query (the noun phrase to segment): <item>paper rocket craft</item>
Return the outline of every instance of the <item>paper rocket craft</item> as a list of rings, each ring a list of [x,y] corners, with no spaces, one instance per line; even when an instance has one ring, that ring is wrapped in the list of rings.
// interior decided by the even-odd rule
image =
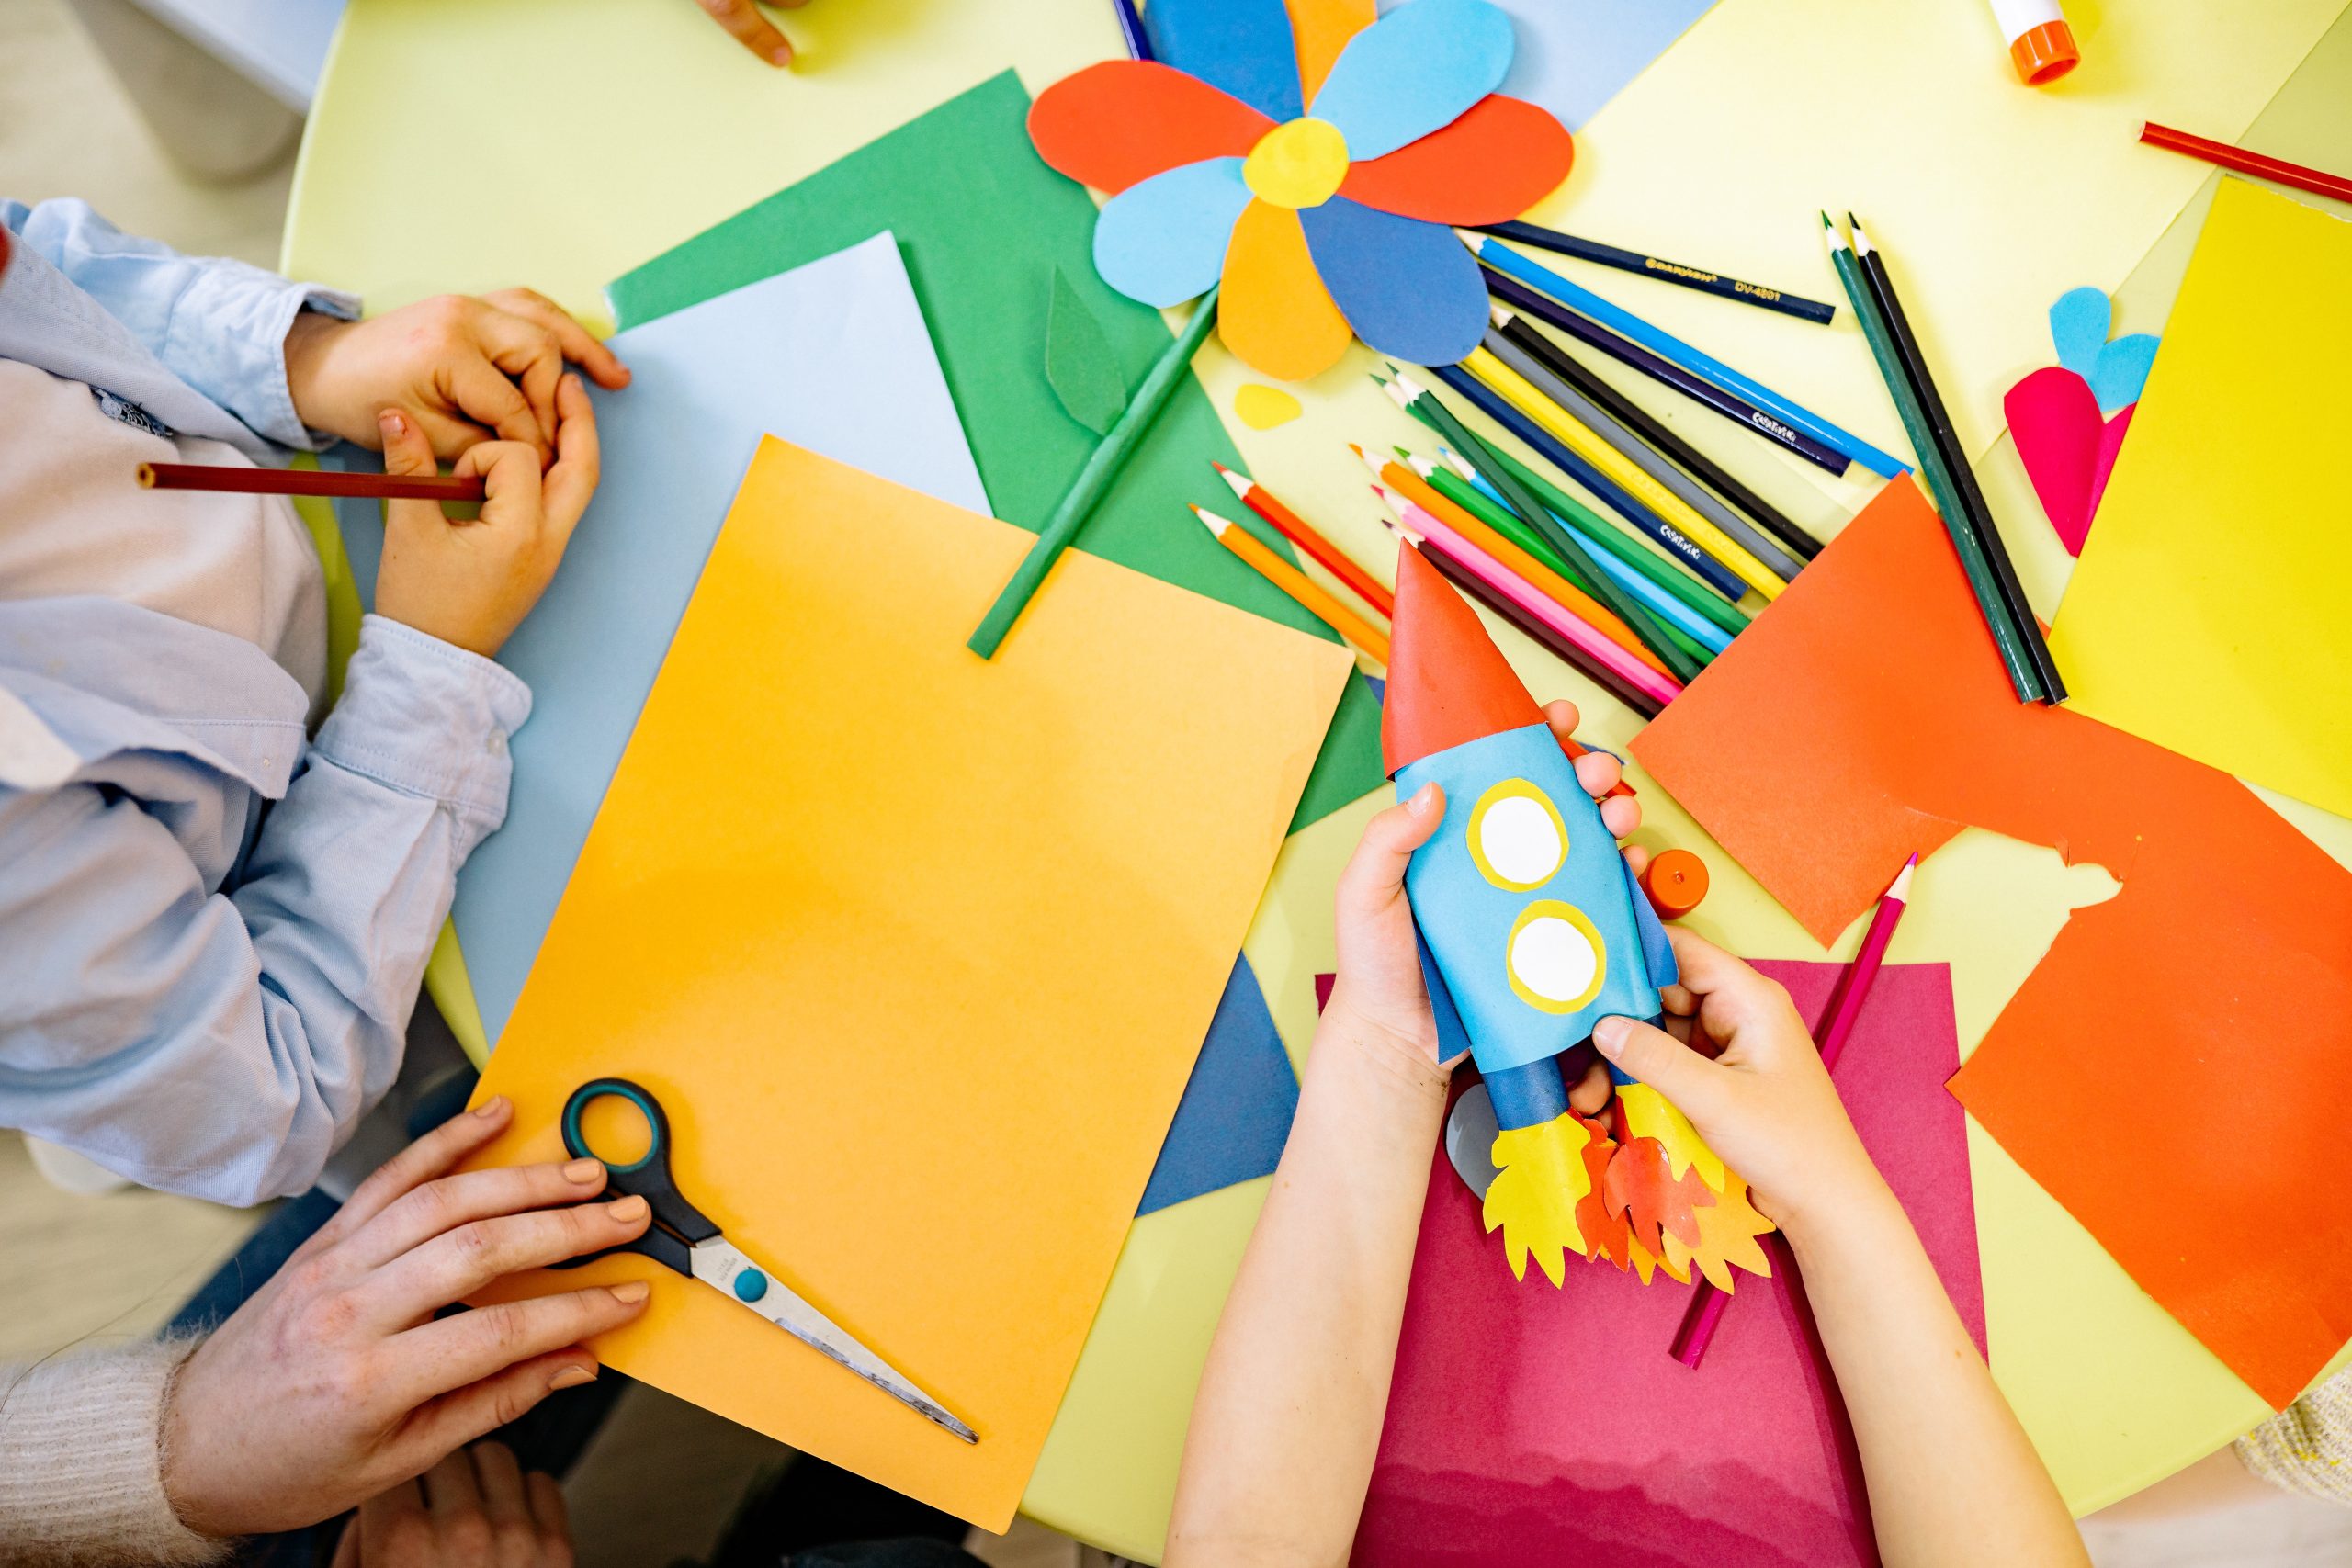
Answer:
[[[1766,1275],[1770,1266],[1755,1237],[1772,1228],[1747,1202],[1745,1186],[1662,1096],[1611,1067],[1617,1090],[1607,1125],[1571,1110],[1558,1059],[1611,1013],[1652,1020],[1661,1014],[1658,988],[1678,977],[1666,934],[1541,712],[1466,604],[1413,547],[1400,548],[1383,734],[1385,758],[1401,797],[1434,780],[1446,791],[1445,818],[1437,834],[1413,855],[1405,881],[1421,940],[1424,975],[1442,1027],[1457,1017],[1496,1111],[1495,1178],[1484,1194],[1486,1228],[1501,1230],[1513,1273],[1523,1279],[1530,1253],[1555,1285],[1564,1279],[1564,1250],[1607,1258],[1649,1280],[1657,1269],[1687,1281],[1694,1267],[1724,1291],[1733,1289],[1732,1265]]]
[[[1487,301],[1477,265],[1450,229],[1517,218],[1566,179],[1574,152],[1568,133],[1546,109],[1494,92],[1513,61],[1511,18],[1487,0],[1408,0],[1374,20],[1369,0],[1153,0],[1144,14],[1159,61],[1114,61],[1087,67],[1050,87],[1035,100],[1028,124],[1038,152],[1056,170],[1112,196],[1095,227],[1094,261],[1103,279],[1125,295],[1158,307],[1173,306],[1219,286],[1219,334],[1238,358],[1277,379],[1306,379],[1331,367],[1357,336],[1380,352],[1419,365],[1452,364],[1476,349],[1487,324]]]

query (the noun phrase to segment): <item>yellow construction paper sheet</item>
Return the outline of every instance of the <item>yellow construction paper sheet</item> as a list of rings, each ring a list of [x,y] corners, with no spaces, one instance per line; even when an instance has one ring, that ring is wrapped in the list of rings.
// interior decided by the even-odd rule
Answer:
[[[655,1282],[647,1317],[595,1347],[618,1370],[996,1530],[1008,1524],[1040,1450],[1351,660],[1343,649],[1079,552],[1069,554],[1004,656],[982,662],[962,642],[1031,536],[769,438],[747,474],[480,1092],[514,1097],[517,1126],[481,1163],[558,1157],[557,1117],[571,1089],[599,1075],[634,1077],[667,1106],[679,1189],[740,1245],[974,1426],[981,1441],[968,1448],[715,1292],[631,1256],[523,1283],[531,1292],[637,1275]]]
[[[2336,813],[2352,814],[2352,619],[2343,597],[2352,576],[2352,509],[2340,475],[2352,348],[2352,222],[2235,179],[2223,181],[2163,337],[2161,350],[2052,631],[2052,644],[2077,711]]]

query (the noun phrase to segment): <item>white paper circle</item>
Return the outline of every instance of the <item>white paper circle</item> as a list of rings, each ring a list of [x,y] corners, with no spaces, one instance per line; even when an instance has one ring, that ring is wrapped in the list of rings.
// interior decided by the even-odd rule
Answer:
[[[1539,801],[1527,795],[1510,795],[1493,800],[1479,816],[1480,852],[1488,866],[1505,881],[1521,887],[1534,887],[1550,879],[1559,869],[1566,852],[1553,814]]]
[[[1566,1004],[1584,995],[1593,986],[1600,957],[1589,939],[1573,922],[1548,914],[1528,921],[1512,938],[1508,960],[1512,973],[1527,990],[1549,1001]]]

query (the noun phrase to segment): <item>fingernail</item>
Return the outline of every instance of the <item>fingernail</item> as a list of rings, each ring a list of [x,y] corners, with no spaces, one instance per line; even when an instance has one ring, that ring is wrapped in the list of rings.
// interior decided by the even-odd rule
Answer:
[[[560,1370],[550,1379],[548,1386],[551,1392],[582,1385],[594,1380],[595,1374],[592,1370],[572,1364]]]
[[[1619,1053],[1626,1037],[1628,1027],[1627,1021],[1620,1016],[1604,1017],[1596,1026],[1592,1038],[1596,1048],[1604,1055],[1613,1059]]]
[[[562,1168],[562,1174],[567,1180],[576,1183],[589,1183],[602,1177],[605,1168],[595,1159],[583,1157],[570,1162]]]
[[[1435,786],[1433,783],[1425,783],[1414,795],[1408,804],[1408,809],[1415,815],[1425,814],[1431,807],[1434,801]]]
[[[379,426],[386,434],[395,436],[403,435],[406,427],[404,418],[398,411],[388,409],[379,412]]]
[[[769,57],[773,64],[779,67],[788,66],[793,58],[793,51],[787,47],[780,47],[771,51]]]
[[[644,1217],[648,1212],[647,1200],[640,1196],[628,1196],[609,1205],[608,1213],[616,1223],[631,1224]]]
[[[474,1109],[472,1114],[484,1120],[492,1120],[503,1114],[509,1106],[504,1095],[494,1095]]]
[[[635,1305],[645,1302],[650,1293],[650,1284],[642,1280],[630,1280],[608,1288],[611,1294],[621,1303],[627,1305]]]

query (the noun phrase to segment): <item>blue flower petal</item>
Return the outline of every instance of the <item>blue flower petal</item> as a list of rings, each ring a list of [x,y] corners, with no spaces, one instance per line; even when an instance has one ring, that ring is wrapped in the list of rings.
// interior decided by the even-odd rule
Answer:
[[[1337,126],[1346,138],[1351,161],[1362,162],[1387,154],[1453,121],[1500,84],[1511,62],[1515,42],[1510,16],[1486,0],[1408,0],[1350,40],[1332,67],[1308,112]]]
[[[1195,76],[1253,107],[1280,122],[1297,118],[1305,111],[1292,26],[1283,0],[1150,0],[1141,10],[1153,51],[1160,62]]]
[[[1479,268],[1466,247],[1448,227],[1376,210],[1343,197],[1299,212],[1312,259],[1332,298],[1358,337],[1379,353],[1423,366],[1452,365],[1478,347],[1488,321],[1488,303]]]
[[[1181,165],[1136,184],[1110,199],[1101,213],[1094,231],[1093,254],[1099,275],[1121,294],[1156,307],[1166,308],[1197,297],[1217,281],[1233,227],[1252,197],[1241,176],[1244,159],[1229,156]]]

